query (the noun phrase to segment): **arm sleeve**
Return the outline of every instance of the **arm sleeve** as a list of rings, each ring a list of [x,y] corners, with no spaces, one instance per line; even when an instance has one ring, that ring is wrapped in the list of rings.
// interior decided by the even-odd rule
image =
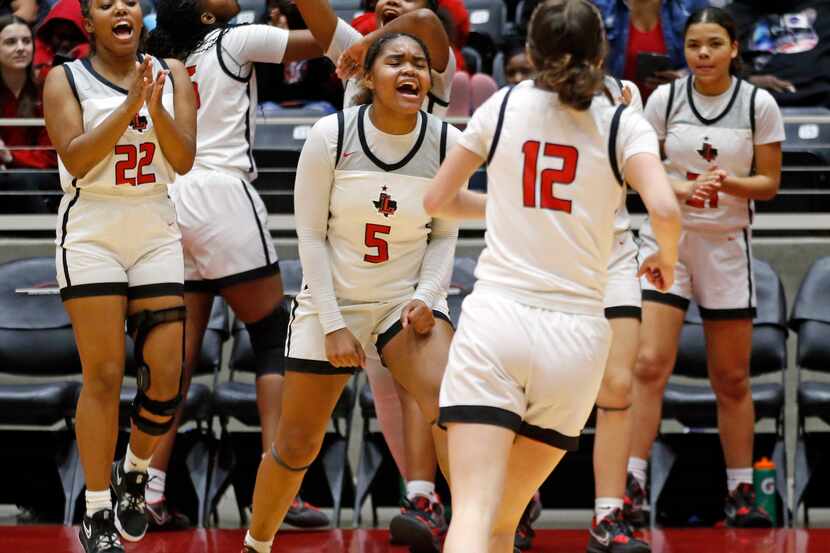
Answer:
[[[760,88],[756,94],[756,103],[755,120],[756,128],[754,138],[754,145],[761,145],[785,141],[785,131],[783,119],[781,112],[775,100],[769,92]]]
[[[336,65],[341,54],[352,45],[364,38],[361,34],[342,19],[338,18],[337,26],[328,49],[324,55],[331,60]]]
[[[666,111],[670,89],[669,85],[660,85],[649,98],[644,111],[645,118],[649,122],[656,132],[659,140],[664,140],[666,137]]]
[[[641,114],[626,109],[621,119],[617,144],[617,156],[619,167],[625,168],[626,162],[635,155],[642,153],[652,153],[659,161],[660,153],[656,132]]]
[[[331,126],[332,120],[336,127],[336,118],[332,116],[320,121],[312,128],[303,148],[298,162],[294,194],[294,208],[297,230],[299,255],[303,269],[304,278],[308,286],[323,329],[326,334],[346,326],[336,300],[329,256],[327,248],[327,228],[330,205],[330,194],[334,176],[333,152],[327,136],[332,133],[325,132],[325,126]]]
[[[465,130],[458,140],[458,144],[486,160],[489,154],[491,145],[493,140],[498,119],[498,114],[505,95],[509,89],[505,88],[492,96],[474,112]]]
[[[422,300],[428,307],[433,308],[438,300],[447,295],[452,272],[459,225],[458,220],[433,218],[430,238],[423,260],[418,284],[413,299]],[[447,149],[452,148],[459,140],[462,132],[450,125],[448,129]]]
[[[253,62],[278,63],[282,62],[288,44],[289,32],[283,29],[263,24],[254,24],[250,25],[242,25],[228,30],[222,38],[223,51],[235,60],[240,65]]]

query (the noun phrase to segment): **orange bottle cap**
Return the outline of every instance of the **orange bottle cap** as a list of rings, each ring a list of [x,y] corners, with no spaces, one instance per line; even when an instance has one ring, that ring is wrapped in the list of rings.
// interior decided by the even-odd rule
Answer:
[[[761,460],[757,461],[754,465],[754,469],[765,470],[771,470],[776,468],[776,464],[766,457],[762,457]]]

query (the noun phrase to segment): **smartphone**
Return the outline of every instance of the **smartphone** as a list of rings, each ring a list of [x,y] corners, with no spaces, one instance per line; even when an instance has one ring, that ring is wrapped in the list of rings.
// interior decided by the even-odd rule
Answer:
[[[643,81],[658,72],[672,69],[671,61],[667,55],[649,52],[641,52],[637,54],[636,65],[636,80]]]

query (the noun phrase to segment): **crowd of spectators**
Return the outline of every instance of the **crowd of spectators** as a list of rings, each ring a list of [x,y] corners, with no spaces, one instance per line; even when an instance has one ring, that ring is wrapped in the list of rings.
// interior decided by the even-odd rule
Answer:
[[[816,106],[830,108],[830,0],[796,0],[785,4],[771,0],[593,0],[601,11],[610,45],[606,63],[609,74],[636,82],[646,98],[660,84],[685,75],[682,33],[688,14],[711,3],[725,7],[737,19],[743,77],[772,92],[780,106]],[[64,62],[89,55],[90,47],[78,0],[2,0],[0,7],[0,113],[2,118],[41,117],[40,87],[49,69]],[[524,30],[538,0],[507,1],[505,35],[483,41],[478,37],[464,0],[438,0],[437,10],[452,43],[459,72],[455,79],[449,115],[467,116],[501,85],[515,83],[531,75],[532,69],[524,51]],[[329,60],[322,59],[256,67],[258,94],[262,115],[279,115],[299,109],[325,114],[342,108],[342,87]],[[44,182],[31,174],[24,176],[8,169],[53,169],[57,162],[44,128],[4,125],[0,127],[0,189],[30,190],[43,188]],[[262,22],[294,30],[305,26],[291,0],[263,0]],[[377,27],[373,0],[365,0],[350,23],[364,35]],[[141,1],[150,24],[155,0]],[[19,202],[3,202],[3,211],[20,209]],[[42,202],[23,208],[39,210]]]

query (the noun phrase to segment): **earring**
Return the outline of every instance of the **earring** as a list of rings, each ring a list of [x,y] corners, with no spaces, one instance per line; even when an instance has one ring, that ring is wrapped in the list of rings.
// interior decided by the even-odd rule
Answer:
[[[207,25],[211,25],[214,24],[216,20],[215,16],[211,13],[208,12],[204,12],[201,16],[201,22]]]

